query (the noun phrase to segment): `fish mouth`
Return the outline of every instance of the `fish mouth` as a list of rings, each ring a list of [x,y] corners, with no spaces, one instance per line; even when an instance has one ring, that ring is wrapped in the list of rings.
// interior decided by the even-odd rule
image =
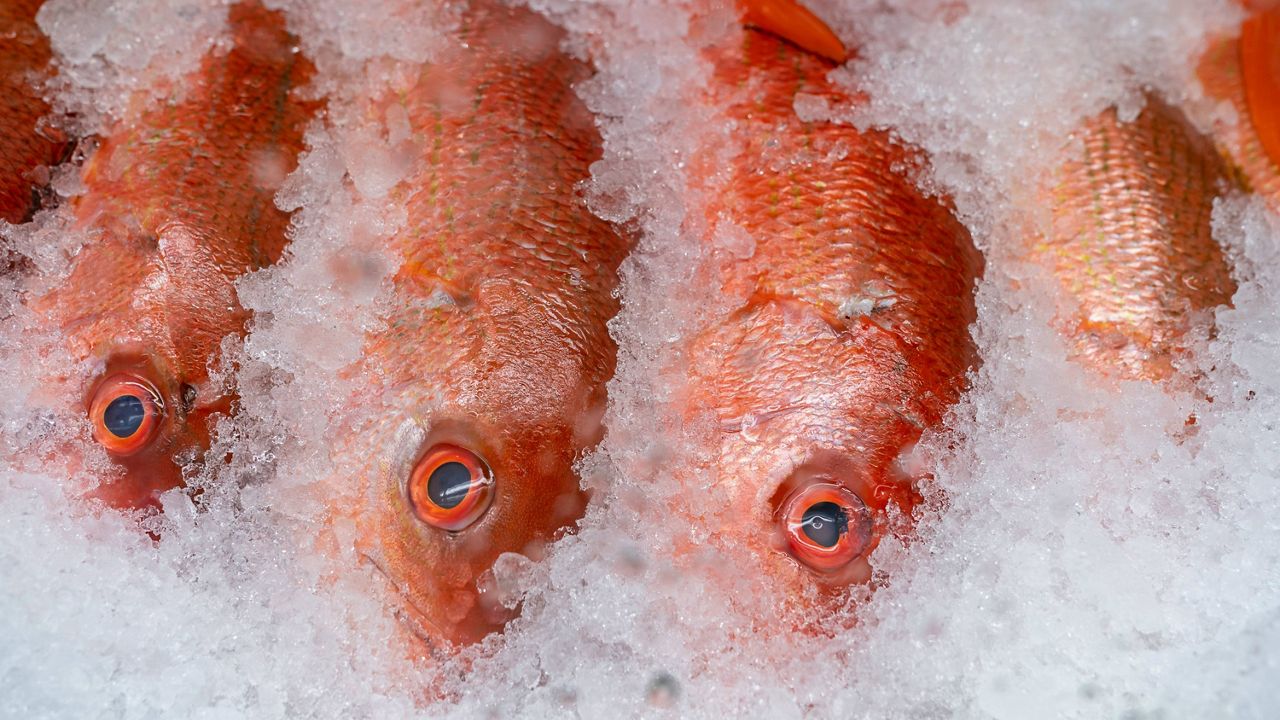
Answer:
[[[447,636],[440,627],[420,608],[413,601],[378,559],[364,550],[358,550],[358,556],[376,570],[390,586],[402,602],[402,606],[394,611],[394,617],[403,629],[407,630],[424,649],[427,655],[435,659],[443,659],[444,649],[439,639]]]

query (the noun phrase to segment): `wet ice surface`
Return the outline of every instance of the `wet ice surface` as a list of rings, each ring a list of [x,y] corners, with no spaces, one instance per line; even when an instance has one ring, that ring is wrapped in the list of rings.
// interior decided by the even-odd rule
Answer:
[[[1189,69],[1208,36],[1238,19],[1225,2],[1047,2],[886,6],[869,2],[817,5],[861,54],[836,77],[872,95],[862,110],[797,104],[801,114],[892,128],[935,155],[937,172],[921,181],[952,194],[988,258],[975,331],[984,364],[944,430],[923,443],[937,483],[913,544],[882,543],[872,560],[890,582],[859,605],[857,625],[823,638],[795,635],[777,592],[706,536],[718,523],[713,477],[697,488],[678,485],[673,474],[702,451],[701,429],[679,427],[680,340],[695,331],[716,289],[688,282],[705,259],[702,203],[685,163],[727,135],[694,100],[709,74],[697,51],[728,31],[733,18],[724,10],[695,17],[687,4],[529,2],[570,31],[569,50],[593,57],[601,73],[578,89],[599,120],[606,147],[586,194],[596,213],[640,227],[639,247],[623,267],[623,311],[611,326],[620,348],[603,446],[581,464],[596,499],[578,533],[556,544],[546,562],[500,562],[494,584],[524,609],[507,633],[446,662],[411,662],[396,641],[393,597],[350,549],[350,529],[324,523],[344,461],[326,453],[333,434],[380,406],[339,370],[358,358],[363,333],[377,326],[395,263],[378,244],[405,221],[384,193],[405,174],[395,122],[372,128],[359,117],[358,94],[394,84],[398,69],[426,60],[457,18],[399,8],[389,25],[363,4],[277,0],[321,70],[315,93],[330,96],[330,113],[309,132],[310,149],[277,201],[299,215],[289,260],[240,282],[241,301],[259,314],[246,341],[225,343],[225,380],[238,384],[243,409],[220,426],[216,446],[235,455],[189,477],[203,491],[200,510],[180,491],[166,496],[164,516],[144,519],[157,544],[124,518],[67,500],[92,482],[92,468],[60,468],[55,448],[89,439],[72,403],[82,369],[59,367],[54,334],[6,294],[0,319],[7,386],[0,412],[0,686],[4,713],[17,717],[428,715],[558,717],[1270,717],[1280,709],[1274,678],[1280,659],[1280,448],[1274,422],[1280,414],[1280,221],[1255,198],[1227,198],[1215,210],[1215,234],[1232,256],[1240,290],[1185,366],[1201,387],[1171,394],[1144,383],[1105,384],[1071,363],[1049,324],[1055,303],[1003,252],[1028,219],[1026,190],[1053,165],[1072,126],[1113,102],[1134,112],[1143,87],[1152,87],[1208,116]],[[143,4],[53,2],[42,21],[65,60],[87,69],[57,88],[67,108],[90,103],[108,116],[151,51],[122,55],[120,43],[155,32],[217,44],[218,17],[170,1],[163,13],[134,15]],[[18,234],[40,271],[27,287],[56,282],[79,240],[54,212]],[[728,234],[725,247],[745,253],[749,240]]]
[[[175,0],[159,3],[148,0],[113,0],[105,3],[92,0],[46,0],[37,16],[37,23],[49,39],[58,72],[48,81],[57,110],[76,115],[75,128],[91,132],[98,130],[107,122],[122,115],[134,92],[154,92],[157,98],[166,84],[155,80],[174,82],[198,67],[205,51],[224,39],[229,0]]]

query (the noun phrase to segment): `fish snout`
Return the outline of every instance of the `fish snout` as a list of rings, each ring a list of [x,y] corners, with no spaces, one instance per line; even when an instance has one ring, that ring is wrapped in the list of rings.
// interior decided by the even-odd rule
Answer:
[[[585,511],[586,496],[573,469],[577,454],[571,426],[508,424],[472,416],[435,420],[425,432],[410,463],[388,469],[365,533],[375,540],[381,570],[403,598],[410,634],[454,645],[469,644],[503,628],[519,611],[485,591],[492,583],[493,566],[501,555],[509,553],[540,560],[546,545],[571,527]]]

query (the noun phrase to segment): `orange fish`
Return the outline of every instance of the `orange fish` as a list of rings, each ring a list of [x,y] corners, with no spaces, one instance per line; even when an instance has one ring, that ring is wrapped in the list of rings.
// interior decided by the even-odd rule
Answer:
[[[208,365],[225,337],[245,332],[246,312],[239,306],[232,282],[245,273],[277,262],[284,248],[289,217],[274,206],[273,195],[303,146],[303,129],[317,106],[299,100],[292,89],[308,81],[312,67],[297,54],[280,16],[251,3],[230,9],[231,49],[210,54],[199,71],[172,88],[171,98],[152,104],[136,97],[125,118],[108,132],[82,173],[87,192],[74,200],[75,226],[91,236],[64,284],[33,303],[64,329],[71,358],[94,361],[97,371],[85,381],[84,401],[94,436],[121,471],[93,493],[114,507],[139,507],[154,503],[157,494],[182,484],[180,461],[208,446],[210,413],[228,411],[231,399],[209,381]]]
[[[856,101],[824,79],[832,64],[758,31],[743,31],[711,53],[716,73],[706,95],[733,129],[736,152],[705,216],[716,233],[747,234],[753,241],[720,256],[717,269],[728,303],[689,344],[690,380],[685,401],[690,416],[713,416],[719,431],[709,459],[724,503],[720,539],[754,554],[763,570],[793,598],[838,597],[843,586],[870,578],[869,554],[892,527],[889,510],[892,506],[909,517],[920,498],[916,484],[923,478],[905,457],[926,429],[936,427],[966,386],[966,373],[977,361],[968,326],[975,320],[974,287],[982,265],[969,235],[945,201],[924,195],[910,178],[922,159],[881,132],[861,132],[849,126],[800,120],[792,107],[801,93],[841,105]],[[843,56],[842,47],[822,54]]]
[[[1151,95],[1143,112],[1131,123],[1120,122],[1112,109],[1090,120],[1078,132],[1084,155],[1060,166],[1048,201],[1052,208],[1052,225],[1047,235],[1032,242],[1026,258],[1049,269],[1075,309],[1061,312],[1056,322],[1071,344],[1071,357],[1114,377],[1163,381],[1172,377],[1184,336],[1201,312],[1228,302],[1235,289],[1224,255],[1211,235],[1212,200],[1233,187],[1232,174],[1209,140],[1192,127],[1182,112]]]
[[[48,40],[38,28],[34,18],[44,0],[8,0],[0,5],[0,219],[14,224],[26,221],[39,205],[34,189],[47,182],[47,174],[41,170],[59,162],[66,144],[57,132],[41,126],[41,121],[50,111],[33,82],[47,68],[51,56]]]
[[[616,271],[630,244],[616,228],[592,215],[575,191],[602,152],[593,119],[571,89],[590,74],[587,67],[558,50],[561,33],[529,11],[475,2],[464,15],[454,43],[397,93],[369,99],[368,114],[389,126],[407,124],[409,137],[401,149],[417,163],[407,179],[392,191],[392,199],[407,211],[407,226],[389,242],[404,261],[394,280],[396,303],[385,330],[368,336],[360,369],[369,382],[352,401],[368,404],[370,397],[390,409],[350,429],[333,455],[356,463],[352,485],[361,495],[351,506],[334,506],[337,517],[352,516],[359,527],[358,549],[386,576],[404,600],[402,618],[423,649],[474,641],[501,628],[513,612],[483,595],[485,575],[503,552],[532,556],[580,517],[586,501],[573,465],[600,437],[606,383],[615,368],[615,348],[605,324],[616,312]]]
[[[1249,189],[1265,197],[1273,207],[1280,207],[1280,3],[1268,10],[1259,10],[1243,23],[1239,36],[1218,39],[1202,59],[1199,70],[1200,79],[1210,97],[1230,103],[1237,115],[1237,122],[1229,127],[1222,124],[1214,129],[1215,139],[1233,164],[1238,167]]]
[[[1240,45],[1240,58],[1252,126],[1256,132],[1271,161],[1272,175],[1280,174],[1280,117],[1280,3],[1272,3],[1270,10],[1261,10],[1243,24]]]

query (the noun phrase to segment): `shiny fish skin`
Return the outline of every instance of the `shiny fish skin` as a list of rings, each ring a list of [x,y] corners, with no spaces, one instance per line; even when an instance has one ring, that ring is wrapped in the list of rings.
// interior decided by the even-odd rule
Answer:
[[[405,261],[395,278],[395,299],[386,330],[367,337],[362,376],[377,382],[358,396],[380,398],[391,410],[346,433],[334,456],[359,461],[352,484],[359,489],[359,550],[385,574],[404,599],[406,627],[429,647],[474,641],[501,628],[512,612],[483,598],[478,584],[502,552],[538,555],[540,546],[582,515],[585,499],[572,463],[599,440],[606,382],[614,370],[615,350],[605,322],[616,313],[616,270],[630,246],[617,229],[592,215],[575,191],[601,152],[592,119],[571,88],[588,75],[588,68],[558,51],[561,33],[530,12],[477,3],[464,15],[455,42],[394,97],[370,98],[371,117],[407,119],[411,132],[402,151],[417,162],[409,177],[393,190],[393,201],[407,209],[408,226],[390,241]],[[493,505],[472,525],[454,533],[428,525],[412,513],[405,485],[410,471],[429,449],[443,441],[464,447],[486,461],[494,476]]]
[[[1134,123],[1120,122],[1112,109],[1088,121],[1078,134],[1084,154],[1061,165],[1055,186],[1048,199],[1054,211],[1049,235],[1033,243],[1028,259],[1050,269],[1064,293],[1079,309],[1059,316],[1060,329],[1070,340],[1072,357],[1112,377],[1161,381],[1171,378],[1184,336],[1202,312],[1228,302],[1235,289],[1225,258],[1211,234],[1212,200],[1232,187],[1232,175],[1210,141],[1195,130],[1179,110],[1152,96]]]
[[[719,478],[716,497],[728,504],[721,512],[720,541],[753,554],[762,573],[775,579],[788,598],[802,599],[870,577],[865,553],[839,571],[812,572],[782,552],[778,514],[783,501],[808,477],[821,476],[858,494],[875,516],[874,544],[888,529],[885,512],[890,504],[909,514],[919,497],[914,484],[921,479],[901,460],[925,429],[937,427],[948,407],[958,399],[977,356],[968,328],[975,318],[973,291],[982,264],[967,232],[943,201],[925,196],[910,178],[921,159],[880,132],[860,132],[848,126],[800,121],[793,108],[798,93],[819,96],[835,104],[854,101],[824,80],[829,64],[761,32],[743,31],[738,39],[713,53],[717,73],[708,98],[732,122],[739,149],[730,166],[730,179],[706,214],[711,227],[725,220],[748,232],[756,244],[750,257],[725,257],[718,269],[725,293],[735,303],[713,319],[690,346],[689,413],[712,412],[720,427],[709,476]]]
[[[7,0],[0,4],[0,219],[14,224],[26,221],[38,206],[32,189],[48,180],[39,177],[39,168],[52,166],[60,160],[66,144],[57,131],[41,126],[41,121],[50,111],[33,82],[47,69],[51,57],[48,40],[36,25],[35,16],[44,0]]]
[[[1280,4],[1272,3],[1270,9],[1261,8],[1242,24],[1240,40],[1240,60],[1251,125],[1258,136],[1273,165],[1280,165]]]
[[[1268,154],[1251,119],[1249,104],[1246,95],[1241,63],[1241,39],[1237,36],[1217,39],[1202,58],[1198,70],[1199,78],[1210,98],[1228,103],[1235,114],[1235,123],[1229,127],[1225,122],[1216,123],[1213,132],[1215,141],[1246,182],[1246,189],[1264,196],[1272,207],[1280,208],[1280,167]]]
[[[94,359],[103,372],[85,380],[86,407],[98,381],[116,371],[129,370],[147,377],[161,394],[166,410],[162,431],[143,453],[115,460],[125,471],[94,494],[114,507],[140,507],[153,503],[158,493],[181,484],[181,472],[172,457],[185,449],[208,447],[208,414],[229,409],[230,399],[208,383],[208,364],[225,336],[244,333],[247,314],[238,304],[232,282],[242,274],[277,261],[285,247],[288,218],[272,201],[280,181],[295,165],[304,127],[317,105],[296,99],[293,89],[309,80],[310,64],[296,53],[281,16],[252,3],[231,7],[232,49],[210,53],[197,73],[182,80],[167,97],[152,103],[136,96],[124,119],[108,131],[82,173],[87,192],[73,201],[76,226],[92,235],[64,284],[34,304],[63,326],[72,358]]]

